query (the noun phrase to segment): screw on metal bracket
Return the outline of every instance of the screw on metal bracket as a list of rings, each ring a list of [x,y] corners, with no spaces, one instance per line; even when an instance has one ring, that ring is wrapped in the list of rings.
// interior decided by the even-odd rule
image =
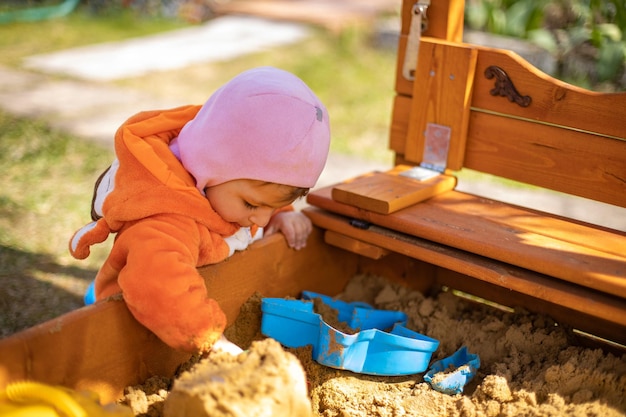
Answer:
[[[413,14],[418,15],[416,14],[421,14],[421,31],[423,32],[428,29],[428,21],[427,10],[430,4],[430,0],[422,0],[415,3],[413,7]]]

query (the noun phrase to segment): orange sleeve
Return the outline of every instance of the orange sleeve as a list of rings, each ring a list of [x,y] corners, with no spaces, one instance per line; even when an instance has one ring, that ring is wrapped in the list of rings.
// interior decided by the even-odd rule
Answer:
[[[200,352],[209,350],[222,333],[227,323],[225,315],[216,301],[208,297],[204,280],[198,272],[196,266],[198,261],[200,241],[213,240],[216,259],[225,259],[228,253],[228,247],[220,236],[199,228],[193,220],[181,216],[167,215],[158,215],[138,222],[131,226],[120,234],[115,244],[119,259],[125,259],[125,263],[119,273],[118,282],[129,309],[135,318],[159,337],[163,342],[176,349],[191,352]]]

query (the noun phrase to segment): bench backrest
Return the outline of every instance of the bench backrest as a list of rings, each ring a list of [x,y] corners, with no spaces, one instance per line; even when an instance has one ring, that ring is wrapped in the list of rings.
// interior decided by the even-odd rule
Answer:
[[[454,170],[465,168],[611,204],[626,208],[626,93],[603,93],[593,92],[564,83],[538,70],[514,52],[462,43],[463,12],[464,0],[432,1],[427,12],[429,26],[421,38],[414,82],[403,75],[403,68],[414,0],[403,0],[403,18],[396,76],[396,96],[394,102],[389,146],[395,152],[397,164],[421,164],[424,160],[425,142],[435,135],[450,137],[445,169]]]

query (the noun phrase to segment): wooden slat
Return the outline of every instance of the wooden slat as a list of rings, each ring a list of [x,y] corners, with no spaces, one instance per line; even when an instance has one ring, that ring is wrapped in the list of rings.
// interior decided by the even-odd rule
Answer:
[[[367,258],[377,260],[382,258],[390,253],[388,250],[372,245],[332,231],[325,231],[324,236],[325,242],[329,244],[359,255],[367,257]]]
[[[472,107],[524,118],[535,121],[553,124],[626,139],[626,92],[618,93],[602,93],[585,90],[558,80],[543,73],[512,51],[477,46],[478,56],[474,86],[475,90],[472,101]],[[491,95],[490,91],[495,87],[495,79],[486,79],[485,72],[489,66],[498,66],[504,70],[520,94],[524,96],[529,96],[532,100],[528,107],[522,107],[504,97]]]
[[[624,206],[626,188],[626,93],[603,94],[578,88],[554,79],[535,69],[511,51],[477,47],[478,53],[470,122],[466,166],[479,171],[609,203]],[[410,125],[418,115],[412,117],[410,111],[415,106],[406,85],[399,85],[394,105],[390,134],[390,148],[400,155],[399,161],[416,161],[413,155],[417,140],[410,135]],[[520,94],[532,97],[529,107],[521,107],[504,97],[490,95],[496,81],[485,77],[485,69],[491,65],[498,65],[507,72]],[[526,120],[506,119],[489,115],[485,112],[502,114]],[[422,39],[422,46],[442,43],[433,39]],[[497,147],[507,151],[497,153],[490,147],[499,141],[504,142]],[[586,132],[623,139],[611,139],[592,136]],[[515,153],[518,137],[520,152]],[[552,125],[565,127],[560,130]],[[463,106],[456,106],[461,112]]]
[[[472,97],[472,107],[545,123],[559,125],[619,138],[626,140],[626,92],[614,93],[594,92],[571,85],[556,79],[537,69],[516,53],[508,50],[491,48],[475,45],[471,45],[478,53],[475,75],[473,84],[475,92]],[[531,102],[527,107],[523,107],[502,96],[490,94],[495,85],[496,78],[487,78],[485,74],[489,66],[496,66],[504,70],[521,96],[530,96]],[[413,97],[413,84],[397,81],[396,92],[400,95]],[[433,45],[446,44],[446,42],[433,38],[423,37],[420,44],[420,49]],[[398,63],[402,62],[406,40],[401,38],[399,42]]]
[[[516,293],[522,294],[527,298],[517,300],[519,305],[534,311],[535,300],[542,300],[541,308],[546,312],[556,312],[565,324],[569,324],[581,330],[621,343],[626,343],[626,300],[546,276],[538,273],[480,256],[473,253],[438,244],[409,235],[373,225],[368,230],[352,227],[349,222],[349,218],[310,206],[305,211],[316,226],[337,232],[361,241],[379,246],[394,252],[430,263],[489,284],[493,288],[497,287],[511,291],[511,297]],[[489,294],[481,291],[474,291],[475,295],[488,298]],[[592,319],[578,323],[577,319],[584,316]],[[568,310],[578,313],[569,316],[563,312]],[[452,283],[448,280],[443,282]]]
[[[101,401],[107,403],[119,399],[125,386],[138,383],[154,375],[173,375],[175,370],[189,355],[172,350],[136,321],[121,300],[111,300],[77,310],[55,319],[0,340],[0,388],[12,381],[33,380],[54,385],[61,385],[80,390],[88,390],[99,393]]]
[[[332,196],[334,200],[368,210],[383,214],[388,214],[430,198],[435,195],[452,190],[456,184],[456,177],[441,174],[429,179],[420,180],[401,175],[402,172],[410,171],[411,166],[401,165],[384,172],[374,171],[346,180],[334,186],[332,190]]]
[[[425,203],[410,207],[405,212],[410,214],[421,213],[429,213],[432,208],[424,207],[422,211],[421,206],[428,205],[460,216],[465,215],[487,219],[494,222],[541,234],[560,240],[579,244],[595,250],[602,251],[626,258],[625,242],[626,232],[622,232],[572,221],[566,218],[510,205],[471,195],[458,192],[451,192]],[[310,203],[316,206],[344,211],[348,209],[347,205],[337,204],[328,196],[330,187],[312,191]],[[361,210],[357,212],[353,210],[349,214],[359,213],[356,217],[367,216],[369,212]],[[393,219],[394,216],[375,216],[375,218],[388,218]]]
[[[514,207],[506,204],[453,191],[434,197],[426,201],[389,215],[383,215],[358,209],[332,200],[331,186],[309,193],[308,202],[312,205],[435,242],[531,270],[621,297],[626,298],[626,234],[606,230],[572,222],[552,215]]]
[[[462,169],[464,154],[477,53],[475,49],[461,45],[442,41],[422,41],[419,51],[418,65],[414,82],[412,106],[408,132],[406,139],[405,154],[406,159],[417,164],[423,161],[427,130],[429,123],[450,128],[450,140],[446,167],[453,170]]]
[[[392,118],[390,126],[389,143],[389,149],[393,151],[397,154],[403,155],[405,154],[406,140],[408,133],[409,122],[411,110],[411,98],[403,95],[397,95],[394,99],[392,106]]]
[[[463,37],[463,30],[464,10],[465,0],[459,0],[443,1],[435,0],[431,0],[431,4],[428,8],[427,13],[429,23],[424,35],[457,42],[461,42]],[[417,0],[405,0],[402,2],[401,25],[401,34],[406,35],[409,33],[411,14],[412,9]]]
[[[209,294],[218,301],[230,323],[238,316],[240,306],[256,291],[267,297],[298,296],[302,289],[332,295],[342,291],[349,278],[357,272],[357,256],[343,251],[338,254],[336,249],[324,243],[323,231],[314,230],[308,241],[305,249],[298,251],[289,248],[285,243],[282,234],[273,235],[260,240],[246,250],[237,254],[223,263],[200,268],[200,272],[205,279]]]
[[[465,167],[479,171],[615,205],[626,207],[626,142],[596,136],[576,131],[564,130],[559,128],[472,111],[466,148]]]
[[[427,10],[428,22],[427,30],[422,34],[424,36],[456,42],[462,42],[463,36],[464,0],[457,0],[445,1],[433,0]],[[411,12],[416,0],[404,0],[402,4],[401,23],[401,28],[399,40],[397,57],[398,61],[396,76],[396,91],[403,92],[407,95],[411,95],[413,87],[413,82],[406,79],[402,76],[402,68],[406,49],[407,37],[409,30],[411,18]]]

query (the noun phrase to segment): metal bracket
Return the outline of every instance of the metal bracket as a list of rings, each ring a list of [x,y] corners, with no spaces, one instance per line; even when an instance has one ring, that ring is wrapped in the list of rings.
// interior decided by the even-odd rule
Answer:
[[[424,153],[420,166],[431,169],[441,173],[445,171],[447,164],[448,155],[450,147],[451,127],[433,123],[427,123],[425,135]]]
[[[419,0],[414,4],[411,15],[411,20],[404,60],[403,69],[402,73],[405,78],[411,81],[413,81],[415,77],[415,72],[417,64],[417,60],[419,49],[419,45],[421,34],[427,29],[428,25],[427,9],[430,5],[430,0]]]
[[[419,166],[398,174],[422,181],[429,179],[444,173],[447,166],[447,162],[450,145],[451,127],[432,123],[427,123],[427,127],[425,133],[425,139],[423,156],[422,161]]]

